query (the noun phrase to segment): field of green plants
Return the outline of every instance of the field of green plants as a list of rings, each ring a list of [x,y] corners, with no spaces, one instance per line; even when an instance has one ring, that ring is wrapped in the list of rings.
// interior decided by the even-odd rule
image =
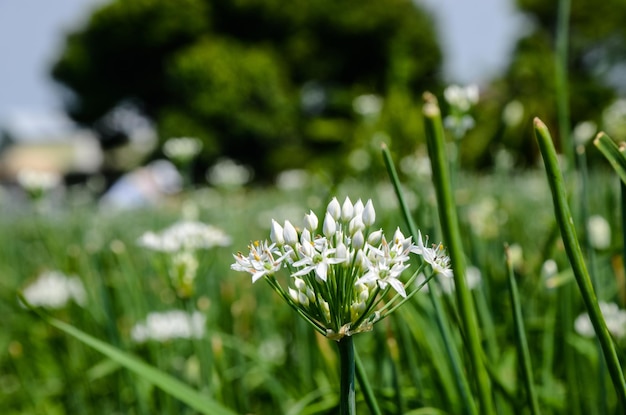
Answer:
[[[276,185],[263,187],[193,187],[153,209],[115,210],[97,205],[79,188],[69,188],[63,199],[42,197],[35,202],[16,204],[5,198],[0,217],[2,240],[1,258],[0,405],[3,414],[156,414],[313,414],[360,413],[401,414],[519,414],[530,413],[563,414],[623,413],[624,380],[618,362],[626,359],[621,347],[626,330],[622,228],[622,197],[618,175],[605,164],[592,170],[567,168],[563,180],[542,165],[521,172],[503,167],[491,175],[449,170],[441,151],[436,118],[428,140],[432,169],[413,168],[425,162],[425,154],[408,157],[382,150],[389,171],[372,172],[367,182],[354,178],[331,184],[325,178],[298,171],[285,172]],[[386,301],[402,300],[402,306],[360,331],[330,330],[325,337],[302,317],[310,304],[295,291],[282,297],[272,282],[292,287],[294,279],[282,270],[263,268],[256,284],[232,263],[250,264],[246,246],[259,246],[253,241],[269,239],[283,248],[290,244],[289,222],[304,245],[307,229],[330,238],[328,213],[335,197],[343,207],[336,214],[338,228],[348,212],[370,227],[382,229],[393,249],[398,240],[396,228],[418,240],[406,220],[411,217],[428,246],[443,255],[428,265],[429,285],[418,285],[420,260],[414,258],[398,274],[409,296],[388,296],[373,305],[387,311]],[[567,229],[574,230],[588,274],[572,263]],[[369,289],[382,295],[398,289],[382,272]],[[302,274],[308,287],[323,287],[315,263]],[[352,377],[347,376],[343,340],[353,338]],[[328,281],[338,276],[338,249],[328,253]],[[573,215],[563,223],[553,205],[564,197]],[[357,248],[357,232],[345,223],[346,241]],[[356,201],[371,201],[376,213],[373,226],[373,214]],[[446,276],[449,252],[455,276]],[[402,182],[397,181],[395,165],[403,166]],[[439,249],[441,240],[446,240],[446,256]],[[539,143],[545,131],[535,125]],[[319,294],[307,297],[321,305]],[[586,151],[600,151],[589,142]],[[555,155],[541,149],[546,160]],[[318,314],[316,325],[325,325]]]

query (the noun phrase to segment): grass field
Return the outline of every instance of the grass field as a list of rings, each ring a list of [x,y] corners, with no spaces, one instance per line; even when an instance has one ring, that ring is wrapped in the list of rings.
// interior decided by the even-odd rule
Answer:
[[[63,201],[41,206],[1,204],[0,312],[3,317],[0,333],[0,406],[3,414],[153,414],[189,414],[198,412],[152,384],[152,379],[139,376],[22,306],[16,295],[46,273],[57,272],[72,279],[80,288],[60,284],[71,294],[43,307],[44,313],[155,366],[237,414],[330,414],[339,412],[339,355],[335,342],[318,334],[262,281],[252,284],[249,275],[230,270],[234,253],[243,250],[252,240],[269,238],[270,220],[290,220],[299,227],[309,208],[321,218],[331,197],[372,200],[377,211],[377,225],[390,235],[398,225],[408,235],[390,180],[382,173],[379,180],[365,183],[352,179],[331,187],[312,175],[294,188],[265,187],[218,190],[206,187],[190,190],[156,208],[109,212],[70,190]],[[499,414],[532,413],[517,342],[503,246],[508,244],[524,320],[536,395],[543,414],[618,413],[620,406],[596,339],[575,331],[575,321],[585,310],[559,236],[545,171],[539,169],[495,174],[457,174],[455,194],[466,261],[474,278],[471,293],[476,311],[484,363],[488,373],[494,407]],[[458,377],[466,377],[472,394],[477,393],[472,360],[459,328],[460,308],[448,285],[437,293],[452,338],[443,340],[431,297],[422,289],[390,317],[375,325],[373,331],[354,336],[354,344],[381,414],[469,414],[458,388]],[[622,305],[626,297],[621,250],[619,181],[608,170],[594,169],[582,194],[579,174],[569,171],[570,202],[599,300]],[[148,231],[157,233],[180,221],[197,221],[220,228],[229,239],[227,246],[197,247],[186,258],[148,248],[138,241]],[[404,194],[418,228],[434,242],[442,240],[433,185],[428,177],[410,176],[403,181]],[[357,383],[356,404],[359,413],[369,413],[362,383]],[[605,316],[617,343],[624,325]],[[593,216],[608,227],[608,245],[606,227],[586,227],[585,220]],[[449,358],[450,346],[460,359],[460,375]],[[53,297],[58,281],[43,288],[43,292]],[[180,314],[151,314],[173,310]],[[149,329],[149,320],[161,328]]]

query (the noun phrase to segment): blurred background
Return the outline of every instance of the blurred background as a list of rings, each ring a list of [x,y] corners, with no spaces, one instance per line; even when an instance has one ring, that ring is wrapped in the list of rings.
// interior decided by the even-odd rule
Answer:
[[[413,154],[423,146],[420,106],[422,93],[428,90],[440,96],[448,84],[478,85],[481,100],[471,111],[472,128],[467,129],[461,150],[461,166],[470,169],[489,169],[504,152],[515,169],[533,166],[537,159],[529,120],[538,115],[555,129],[556,123],[554,50],[557,5],[534,0],[457,2],[428,0],[346,1],[292,2],[288,6],[273,0],[244,0],[229,2],[210,0],[161,1],[58,0],[53,3],[3,0],[0,4],[0,46],[5,58],[0,70],[0,178],[5,185],[15,183],[21,170],[37,170],[58,173],[66,184],[88,183],[102,195],[125,174],[164,158],[181,167],[162,147],[169,138],[194,137],[196,154],[184,164],[190,183],[206,183],[212,166],[241,166],[255,183],[271,183],[281,171],[300,168],[326,175],[330,181],[346,176],[370,174],[380,162],[379,143],[385,140],[399,157]],[[597,129],[605,129],[617,139],[626,139],[623,97],[626,92],[626,4],[617,0],[606,1],[599,5],[589,0],[572,2],[569,57],[571,131],[582,123],[581,140],[590,138]],[[171,186],[173,181],[162,163],[157,169]]]

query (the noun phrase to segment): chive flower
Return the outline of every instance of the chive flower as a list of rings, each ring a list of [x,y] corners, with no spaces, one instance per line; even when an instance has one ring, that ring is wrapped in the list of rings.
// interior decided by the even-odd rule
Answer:
[[[385,317],[420,288],[413,283],[419,273],[428,267],[431,275],[439,274],[448,277],[452,276],[448,259],[441,245],[430,248],[426,247],[421,239],[415,244],[411,237],[405,237],[398,227],[389,240],[380,229],[374,227],[376,214],[372,201],[368,200],[365,204],[360,200],[353,204],[348,197],[342,204],[334,197],[328,205],[322,221],[311,211],[304,216],[302,228],[298,229],[289,220],[281,224],[273,219],[270,228],[270,240],[250,242],[247,255],[240,252],[235,255],[231,269],[252,274],[253,283],[263,278],[295,310],[322,334],[337,341],[346,336],[371,330],[374,323]],[[411,258],[420,256],[422,265],[409,277],[405,279],[405,271],[411,267]],[[281,283],[278,278],[283,271],[288,275],[287,284]],[[407,287],[413,287],[411,292],[407,292]]]

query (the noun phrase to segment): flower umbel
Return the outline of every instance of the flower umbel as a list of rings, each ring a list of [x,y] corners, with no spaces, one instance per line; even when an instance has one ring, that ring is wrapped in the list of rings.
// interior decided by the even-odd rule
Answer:
[[[406,238],[398,228],[389,243],[382,230],[373,227],[376,214],[370,199],[365,204],[360,200],[353,204],[348,197],[342,204],[334,197],[328,205],[322,222],[312,211],[304,215],[302,228],[298,228],[288,221],[281,224],[273,219],[270,228],[270,241],[256,241],[250,244],[248,254],[238,253],[233,256],[235,260],[230,269],[251,273],[253,283],[263,277],[284,300],[321,333],[334,340],[371,329],[375,322],[385,317],[401,303],[409,298],[415,290],[407,293],[407,287],[417,287],[412,283],[423,266],[406,279],[402,277],[410,265],[411,254],[422,256],[432,267],[432,273],[451,274],[446,256],[439,250],[424,248],[421,239],[416,246],[411,237]],[[288,276],[288,284],[279,282],[278,276],[283,269]]]

